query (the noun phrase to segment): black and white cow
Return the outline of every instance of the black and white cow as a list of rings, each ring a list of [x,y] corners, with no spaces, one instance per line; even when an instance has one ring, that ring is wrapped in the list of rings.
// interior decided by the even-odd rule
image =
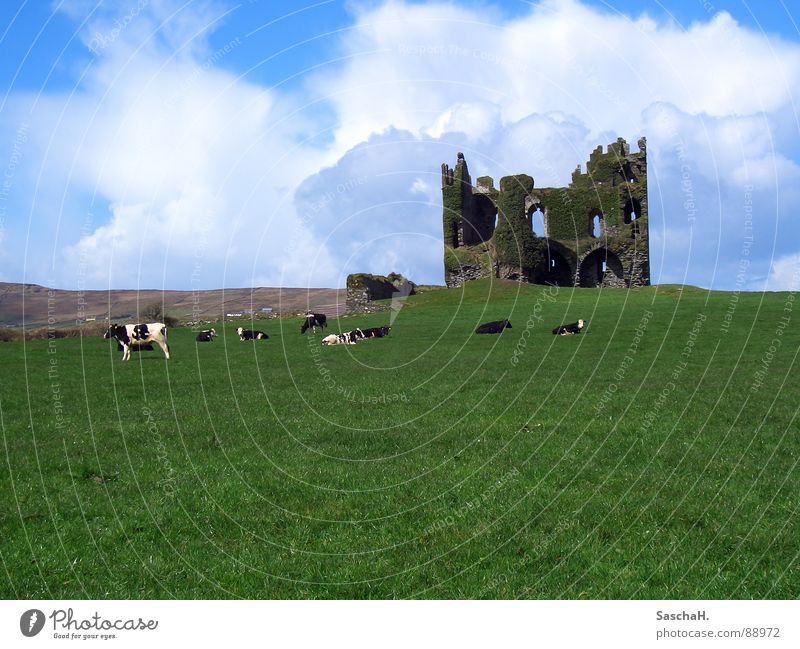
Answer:
[[[551,331],[555,335],[572,335],[579,334],[586,324],[583,319],[579,319],[577,322],[565,325],[558,326]]]
[[[266,333],[256,330],[246,330],[240,327],[237,331],[241,341],[252,340],[257,340],[268,339],[269,337]]]
[[[213,339],[217,336],[216,332],[214,328],[213,329],[200,331],[197,335],[196,340],[198,342],[213,342]]]
[[[359,329],[354,330],[357,339],[374,338],[381,338],[389,335],[391,327],[387,326],[368,328],[363,330]]]
[[[327,327],[327,318],[325,314],[321,314],[309,312],[305,315],[305,319],[301,327],[301,334],[304,334],[308,329],[312,329],[313,333],[316,333],[316,328],[318,327],[322,328]]]
[[[507,328],[513,328],[509,320],[506,319],[482,324],[475,330],[475,334],[497,334],[502,333],[503,330]]]
[[[157,343],[164,353],[167,360],[170,358],[170,351],[167,342],[167,326],[162,323],[149,323],[147,324],[135,324],[120,325],[112,324],[104,334],[104,339],[116,339],[123,352],[122,361],[130,360],[131,349],[136,348],[145,348],[152,343]]]
[[[355,330],[338,334],[331,334],[322,339],[322,344],[331,346],[340,344],[355,345],[357,338]]]

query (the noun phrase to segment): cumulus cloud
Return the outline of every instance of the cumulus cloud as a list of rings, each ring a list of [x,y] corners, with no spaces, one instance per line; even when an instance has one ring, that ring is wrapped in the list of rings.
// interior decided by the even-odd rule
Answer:
[[[771,266],[770,273],[763,285],[754,287],[758,290],[785,291],[791,291],[795,292],[800,290],[800,253],[782,257],[776,260]]]
[[[313,247],[309,232],[296,224],[292,210],[291,190],[309,171],[326,161],[325,154],[300,145],[295,102],[206,63],[221,56],[209,51],[204,35],[217,20],[220,8],[205,2],[181,12],[177,3],[163,1],[137,4],[90,18],[82,35],[96,57],[86,69],[82,83],[70,93],[15,97],[16,112],[29,120],[31,145],[37,162],[31,170],[38,201],[37,219],[51,225],[34,244],[41,253],[28,257],[26,273],[89,286],[210,286],[251,284],[256,276],[277,284],[283,263],[291,263],[285,241],[292,237],[297,251]],[[324,284],[333,269],[326,262],[310,281]],[[81,208],[64,204],[81,195]],[[225,46],[226,51],[242,45],[238,40]],[[81,7],[71,3],[69,11],[77,13]]]
[[[529,172],[540,186],[567,184],[571,170],[596,146],[623,136],[633,145],[641,134],[648,137],[653,278],[659,281],[682,281],[720,288],[733,288],[744,236],[744,195],[752,193],[756,239],[748,280],[768,275],[771,258],[796,250],[797,226],[788,224],[786,214],[800,206],[795,189],[798,173],[796,136],[778,139],[780,131],[791,133],[794,89],[800,81],[800,46],[745,29],[724,11],[684,28],[672,22],[660,23],[647,17],[605,13],[570,0],[551,1],[532,6],[529,14],[505,21],[489,13],[451,5],[421,6],[393,0],[358,14],[356,28],[341,42],[349,62],[338,73],[318,81],[336,106],[341,121],[335,136],[343,147],[385,130],[388,123],[424,138],[457,139],[475,176]],[[776,237],[779,228],[794,235]]]
[[[245,284],[342,285],[348,271],[404,272],[417,281],[442,282],[439,164],[465,152],[473,176],[530,173],[538,186],[561,186],[595,146],[623,136],[633,145],[641,134],[648,137],[652,275],[656,281],[683,281],[718,288],[734,288],[749,217],[754,239],[746,281],[782,285],[786,261],[799,253],[797,221],[787,217],[800,209],[797,126],[792,89],[800,86],[800,45],[746,30],[724,11],[688,26],[597,10],[573,0],[545,0],[518,17],[506,18],[489,3],[478,8],[435,2],[423,4],[395,0],[353,6],[351,29],[342,30],[332,61],[289,90],[268,89],[216,66],[223,56],[207,40],[231,8],[210,0],[187,9],[173,0],[151,0],[133,17],[124,5],[97,11],[95,4],[76,0],[63,6],[80,24],[79,33],[92,58],[74,91],[12,98],[13,111],[4,111],[5,141],[23,118],[31,123],[26,159],[32,162],[27,183],[35,198],[19,210],[35,217],[49,235],[27,259],[29,276],[44,277],[51,259],[74,282],[76,270],[92,285],[232,286]],[[251,46],[244,35],[226,45],[229,50]],[[333,120],[330,139],[307,137],[325,131]]]

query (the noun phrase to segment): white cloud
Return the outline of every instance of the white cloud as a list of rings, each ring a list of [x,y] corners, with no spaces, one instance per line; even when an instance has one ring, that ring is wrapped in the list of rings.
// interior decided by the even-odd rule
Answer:
[[[489,13],[443,5],[414,5],[392,0],[376,9],[358,14],[356,28],[343,36],[342,48],[351,58],[340,74],[320,80],[320,86],[332,96],[343,122],[336,133],[341,142],[352,145],[390,125],[412,131],[439,135],[444,122],[455,132],[460,128],[446,118],[459,106],[480,106],[492,121],[496,109],[503,123],[515,122],[535,113],[567,111],[586,124],[595,135],[608,130],[634,136],[642,126],[641,112],[655,101],[667,101],[686,113],[716,116],[739,115],[775,110],[790,103],[800,75],[800,50],[795,46],[744,30],[724,11],[684,31],[673,24],[658,24],[652,20],[600,12],[569,0],[548,1],[531,7],[531,14],[502,23]]]
[[[328,160],[328,154],[298,145],[298,131],[304,120],[294,117],[295,101],[205,64],[195,56],[205,50],[203,31],[214,18],[211,4],[202,4],[162,26],[161,21],[173,13],[177,4],[163,1],[148,3],[123,29],[104,40],[80,88],[73,93],[15,97],[18,114],[30,113],[32,146],[37,152],[37,169],[31,169],[42,209],[35,212],[51,225],[37,243],[39,254],[31,255],[26,273],[42,278],[36,259],[54,255],[61,261],[48,273],[67,285],[108,286],[198,286],[243,285],[258,277],[277,285],[284,265],[294,263],[285,242],[292,236],[299,251],[314,245],[307,230],[297,230],[291,191],[307,174]],[[78,194],[94,205],[89,232],[76,236],[77,219],[62,210],[60,200]],[[117,19],[105,15],[94,20],[86,38],[95,39]],[[174,47],[194,34],[195,40],[176,57]],[[324,284],[332,269],[326,263],[322,274],[308,280]]]
[[[279,284],[342,285],[347,271],[404,272],[417,281],[442,281],[439,163],[454,163],[456,151],[465,152],[473,176],[531,173],[538,187],[563,185],[595,146],[625,136],[633,147],[640,134],[648,137],[653,278],[732,288],[743,242],[743,201],[747,186],[753,195],[755,239],[748,283],[778,274],[770,260],[798,255],[800,194],[794,88],[800,87],[800,46],[745,30],[723,11],[684,30],[675,24],[599,11],[570,0],[549,0],[533,6],[527,15],[506,20],[489,5],[476,10],[447,3],[409,3],[396,0],[355,8],[352,29],[343,30],[336,55],[344,63],[323,66],[298,90],[272,91],[212,66],[206,36],[226,9],[210,1],[182,11],[174,0],[154,0],[110,39],[114,23],[128,11],[123,3],[92,17],[81,33],[85,43],[104,42],[75,94],[42,95],[32,116],[27,158],[36,159],[28,211],[49,224],[61,224],[39,248],[56,252],[73,278],[78,259],[90,284],[127,284],[187,286],[200,261],[203,285]],[[88,196],[110,207],[108,223],[97,213],[88,232],[77,235]],[[334,113],[333,141],[300,145],[307,133],[325,132]],[[17,116],[28,110],[35,98],[16,96]],[[81,21],[88,5],[78,0],[68,6]]]
[[[800,253],[789,255],[776,260],[771,267],[769,276],[763,286],[763,290],[778,291],[790,291],[795,292],[800,290]]]

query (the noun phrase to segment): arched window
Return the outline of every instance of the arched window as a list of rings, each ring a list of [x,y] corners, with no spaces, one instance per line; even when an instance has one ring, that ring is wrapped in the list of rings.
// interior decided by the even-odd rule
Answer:
[[[545,218],[542,210],[537,208],[531,215],[531,220],[532,230],[535,235],[541,237],[546,236],[545,222]]]
[[[579,278],[580,286],[586,288],[598,287],[606,285],[611,286],[620,286],[626,284],[623,267],[617,255],[604,248],[599,248],[586,256],[579,269]]]
[[[590,233],[592,237],[596,238],[600,238],[603,233],[603,216],[601,210],[595,210],[590,213]]]
[[[636,199],[631,197],[625,204],[623,211],[623,220],[625,224],[632,224],[641,214],[641,207],[640,202]]]

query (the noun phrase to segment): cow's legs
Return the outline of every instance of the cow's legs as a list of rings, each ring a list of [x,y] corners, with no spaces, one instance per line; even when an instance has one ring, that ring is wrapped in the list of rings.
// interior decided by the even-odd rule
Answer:
[[[170,352],[168,344],[164,341],[156,341],[164,353],[167,360],[171,359],[170,358]]]
[[[122,360],[125,361],[129,360],[130,356],[130,346],[126,344],[122,343],[123,349],[123,355]]]

